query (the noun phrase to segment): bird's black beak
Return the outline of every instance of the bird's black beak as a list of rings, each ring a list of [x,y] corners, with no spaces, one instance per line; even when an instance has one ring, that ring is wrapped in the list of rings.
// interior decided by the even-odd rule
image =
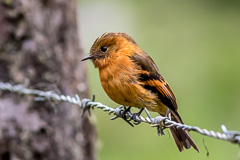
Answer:
[[[90,54],[88,55],[81,60],[82,61],[88,60],[89,59],[93,59],[93,55]]]

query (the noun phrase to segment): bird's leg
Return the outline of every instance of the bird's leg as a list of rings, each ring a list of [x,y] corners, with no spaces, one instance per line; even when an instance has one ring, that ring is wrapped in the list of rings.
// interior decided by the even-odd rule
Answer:
[[[132,119],[135,121],[134,124],[137,125],[141,123],[141,121],[137,120],[140,118],[138,118],[141,114],[144,109],[143,107],[138,113],[136,113],[132,114]]]

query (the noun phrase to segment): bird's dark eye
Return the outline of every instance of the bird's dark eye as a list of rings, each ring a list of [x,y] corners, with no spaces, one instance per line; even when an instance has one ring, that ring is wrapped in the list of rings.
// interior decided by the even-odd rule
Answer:
[[[106,52],[108,48],[109,47],[103,46],[102,45],[101,50],[102,52]]]

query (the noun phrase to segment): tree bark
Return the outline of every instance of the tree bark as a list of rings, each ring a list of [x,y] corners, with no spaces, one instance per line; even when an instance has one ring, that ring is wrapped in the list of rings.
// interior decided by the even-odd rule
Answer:
[[[7,82],[11,82],[15,84],[25,84],[30,88],[45,90],[52,90],[70,95],[79,94],[81,99],[88,96],[88,90],[86,76],[86,68],[85,63],[80,63],[83,53],[79,45],[76,17],[76,0],[34,0],[30,1],[22,0],[0,0],[0,81]],[[30,160],[62,160],[72,160],[76,159],[81,160],[92,160],[96,159],[95,148],[95,130],[86,115],[81,119],[81,112],[79,108],[65,103],[54,104],[49,102],[37,102],[32,99],[34,97],[17,95],[7,92],[0,92],[0,160],[17,160],[21,159]]]

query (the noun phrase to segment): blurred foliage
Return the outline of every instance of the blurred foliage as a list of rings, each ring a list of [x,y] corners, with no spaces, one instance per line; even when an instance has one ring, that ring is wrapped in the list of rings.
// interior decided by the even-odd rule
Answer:
[[[240,28],[240,1],[228,1],[224,0],[202,1],[169,1],[163,0],[141,1],[137,0],[129,1],[116,1],[104,0],[100,2],[95,0],[89,1],[80,1],[79,23],[81,36],[83,45],[87,55],[92,44],[96,38],[105,32],[126,32],[134,38],[140,47],[150,55],[154,60],[159,68],[161,73],[170,84],[177,98],[179,107],[179,112],[186,124],[199,126],[200,127],[220,131],[220,125],[225,124],[229,130],[240,130],[239,121],[240,123],[240,82]],[[216,159],[220,160],[229,159],[238,159],[239,147],[230,143],[202,136],[192,132],[191,135],[198,145],[201,153],[197,154],[193,149],[183,151],[179,153],[168,131],[165,131],[166,135],[161,137],[157,136],[156,129],[144,123],[132,128],[122,120],[110,121],[108,115],[101,111],[95,110],[96,123],[99,139],[98,145],[99,149],[99,155],[101,160],[107,160],[136,159],[140,160],[149,159],[181,159],[188,160],[207,159],[207,152],[204,147],[203,138],[210,153],[209,159]],[[92,64],[88,61],[89,69],[89,77],[91,92],[96,94],[96,100],[113,107],[120,106],[111,101],[104,92],[100,84],[97,69],[94,69]]]

